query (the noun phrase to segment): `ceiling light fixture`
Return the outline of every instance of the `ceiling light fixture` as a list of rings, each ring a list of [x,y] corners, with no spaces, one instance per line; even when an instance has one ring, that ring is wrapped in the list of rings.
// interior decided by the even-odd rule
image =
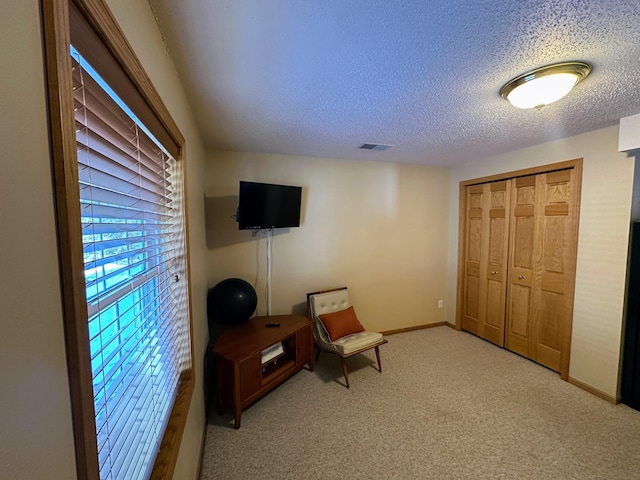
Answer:
[[[565,62],[548,65],[538,68],[518,76],[506,83],[500,90],[501,97],[507,100],[514,106],[518,108],[540,108],[556,101],[567,95],[576,84],[587,76],[591,70],[591,66],[583,62]]]

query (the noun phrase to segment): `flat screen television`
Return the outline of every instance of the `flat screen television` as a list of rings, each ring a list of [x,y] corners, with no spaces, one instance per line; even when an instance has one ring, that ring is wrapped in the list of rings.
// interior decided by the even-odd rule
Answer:
[[[299,227],[300,223],[301,197],[302,188],[297,186],[280,185],[243,181],[239,182],[239,205],[237,215],[240,230]]]

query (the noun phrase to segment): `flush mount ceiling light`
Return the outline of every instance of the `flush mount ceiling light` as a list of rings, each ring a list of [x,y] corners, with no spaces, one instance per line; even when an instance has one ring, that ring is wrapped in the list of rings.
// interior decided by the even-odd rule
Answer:
[[[514,106],[518,108],[540,108],[556,101],[568,94],[575,85],[589,74],[592,66],[583,62],[564,62],[541,67],[518,76],[506,83],[500,90],[501,97],[507,100]]]

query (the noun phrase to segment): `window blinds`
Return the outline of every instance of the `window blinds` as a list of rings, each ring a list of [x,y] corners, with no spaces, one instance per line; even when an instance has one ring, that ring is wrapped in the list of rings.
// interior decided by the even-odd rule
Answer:
[[[190,366],[190,349],[183,207],[181,165],[162,147],[72,47],[73,82],[83,247],[99,466],[101,479],[147,479],[154,462],[177,391],[180,374]]]

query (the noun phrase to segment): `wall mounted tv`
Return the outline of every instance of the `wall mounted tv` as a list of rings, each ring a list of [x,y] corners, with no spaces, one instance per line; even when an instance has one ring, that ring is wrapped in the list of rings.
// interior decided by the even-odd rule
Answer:
[[[240,230],[299,227],[300,223],[301,197],[302,187],[293,186],[239,181],[239,205],[237,215]]]

